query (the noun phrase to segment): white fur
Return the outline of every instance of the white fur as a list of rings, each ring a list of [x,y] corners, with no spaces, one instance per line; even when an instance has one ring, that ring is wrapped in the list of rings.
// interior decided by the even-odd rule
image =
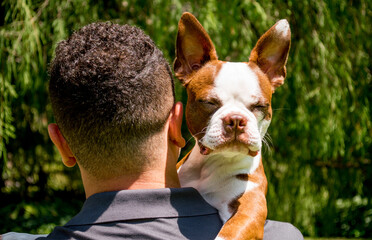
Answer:
[[[290,27],[288,21],[285,19],[281,19],[283,20],[278,21],[277,25],[275,26],[275,30],[284,37],[288,35],[289,33]]]
[[[249,106],[258,102],[262,97],[262,91],[259,85],[258,78],[255,73],[251,70],[247,64],[243,63],[234,63],[228,62],[223,64],[223,65],[215,80],[215,86],[209,95],[217,96],[223,105],[212,117],[207,127],[205,136],[200,140],[203,145],[209,148],[213,149],[224,142],[222,119],[226,116],[233,113],[239,114],[248,120],[246,130],[250,138],[249,140],[251,144],[250,148],[253,152],[261,149],[262,139],[266,132],[268,125],[262,121],[262,116],[255,116],[248,108]]]
[[[223,64],[223,65],[215,80],[215,87],[214,92],[222,102],[223,104],[227,104],[229,102],[240,102],[247,105],[258,100],[261,96],[261,90],[258,82],[258,78],[256,74],[252,71],[246,63],[238,63],[228,62]]]
[[[230,102],[220,108],[212,117],[206,130],[205,136],[200,140],[203,145],[213,149],[224,142],[223,129],[223,118],[232,113],[236,113],[248,119],[247,126],[245,130],[250,136],[249,140],[251,144],[250,149],[257,152],[261,147],[261,138],[256,117],[253,113],[246,109],[244,105],[238,102]]]
[[[271,122],[271,120],[268,120],[264,119],[258,123],[258,127],[261,137],[261,139],[263,139]]]
[[[232,213],[229,211],[228,206],[230,202],[242,193],[250,191],[256,187],[256,183],[249,181],[243,181],[236,178],[235,176],[239,174],[246,174],[253,173],[257,168],[259,164],[261,156],[260,154],[254,157],[249,156],[239,153],[229,152],[213,153],[205,157],[201,160],[200,156],[196,156],[199,150],[198,146],[196,145],[189,158],[182,167],[179,172],[179,176],[182,187],[192,187],[198,190],[207,202],[219,210],[219,213],[222,221],[225,222],[230,218]]]

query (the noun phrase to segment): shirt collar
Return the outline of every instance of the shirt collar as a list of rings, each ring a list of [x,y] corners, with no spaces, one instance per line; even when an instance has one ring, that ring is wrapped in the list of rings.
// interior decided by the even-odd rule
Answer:
[[[216,214],[217,210],[207,203],[194,188],[165,188],[161,189],[121,190],[123,191],[97,193],[89,197],[85,202],[80,212],[64,226],[83,225],[108,222],[154,218],[179,217],[205,215],[212,214]]]

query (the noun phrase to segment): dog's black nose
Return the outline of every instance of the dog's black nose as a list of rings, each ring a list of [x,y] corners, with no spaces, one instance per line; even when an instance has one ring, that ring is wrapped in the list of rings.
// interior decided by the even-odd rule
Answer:
[[[234,132],[241,133],[239,132],[244,132],[244,129],[247,125],[247,120],[246,118],[242,116],[237,114],[232,114],[234,115],[229,115],[225,117],[221,120],[223,120],[224,129],[225,129],[227,133]]]

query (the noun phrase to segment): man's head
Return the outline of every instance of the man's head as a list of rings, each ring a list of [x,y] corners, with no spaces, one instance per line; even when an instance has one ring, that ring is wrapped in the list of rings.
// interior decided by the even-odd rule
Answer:
[[[63,136],[77,161],[89,174],[98,178],[108,178],[117,176],[125,172],[140,172],[143,167],[151,163],[151,152],[156,149],[157,135],[164,127],[174,104],[174,92],[173,81],[170,68],[162,53],[156,46],[152,40],[139,29],[131,26],[108,23],[94,23],[84,27],[74,34],[67,40],[63,41],[57,46],[55,58],[51,65],[50,73],[51,77],[49,88],[52,105],[56,121]]]

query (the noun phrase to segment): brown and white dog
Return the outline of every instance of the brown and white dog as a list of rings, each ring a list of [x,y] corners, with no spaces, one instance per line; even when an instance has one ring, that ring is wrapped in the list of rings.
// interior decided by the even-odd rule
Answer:
[[[271,101],[272,94],[276,88],[283,84],[286,73],[286,63],[290,46],[290,28],[287,20],[280,20],[261,37],[252,51],[248,62],[233,63],[218,60],[215,48],[209,36],[195,17],[189,13],[184,13],[179,21],[174,68],[175,74],[186,88],[188,95],[186,110],[186,117],[188,128],[196,140],[197,144],[193,149],[178,165],[178,173],[182,187],[193,187],[197,189],[209,204],[217,208],[224,225],[216,239],[262,239],[264,226],[267,214],[266,196],[267,182],[262,163],[261,154],[262,140],[269,126],[272,116]]]

